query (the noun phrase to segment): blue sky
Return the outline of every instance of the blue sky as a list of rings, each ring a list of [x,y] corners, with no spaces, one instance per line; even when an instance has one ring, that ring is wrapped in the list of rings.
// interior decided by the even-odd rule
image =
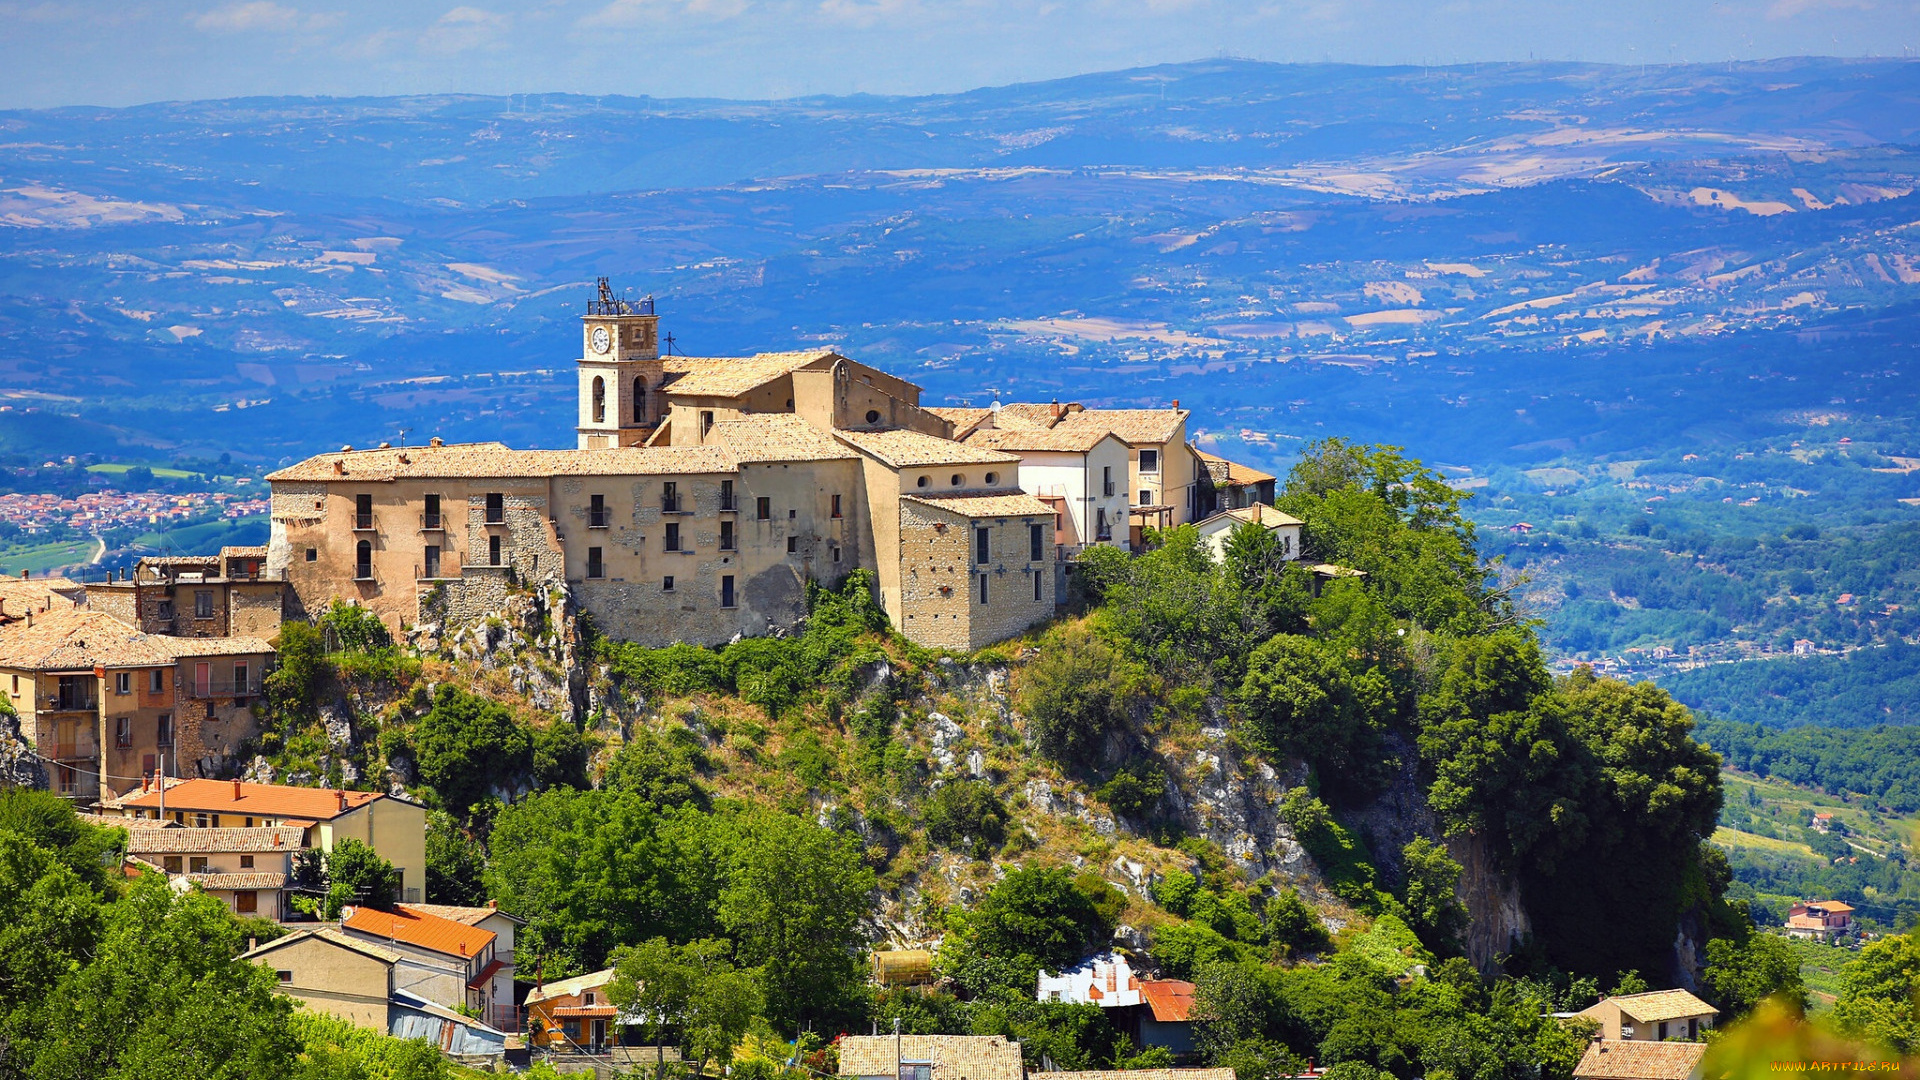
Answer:
[[[1920,50],[1920,0],[1032,0],[475,0],[465,3],[382,0],[122,0],[81,4],[55,0],[0,0],[0,107],[131,104],[159,100],[270,94],[520,93],[552,91],[750,98],[825,93],[932,93],[1222,54],[1277,61],[1445,63],[1536,58],[1621,62],[1710,61],[1808,54],[1900,56]]]

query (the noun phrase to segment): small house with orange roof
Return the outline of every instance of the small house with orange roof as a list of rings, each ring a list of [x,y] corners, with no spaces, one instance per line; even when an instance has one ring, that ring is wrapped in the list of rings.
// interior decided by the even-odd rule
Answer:
[[[1835,936],[1851,933],[1853,907],[1840,901],[1828,900],[1795,902],[1790,908],[1785,928],[1789,937],[1829,941]]]
[[[506,966],[498,951],[498,938],[494,932],[402,904],[389,911],[365,906],[343,910],[339,928],[348,938],[385,948],[400,957],[395,970],[395,986],[446,1008],[477,1010],[482,1017],[494,1017],[502,1000],[512,1009],[512,982],[499,978]]]
[[[402,872],[401,894],[393,899],[418,902],[424,892],[426,809],[421,805],[383,793],[203,779],[149,783],[127,796],[102,803],[102,814],[127,819],[168,820],[193,828],[250,828],[295,826],[306,830],[306,846],[330,853],[341,839],[354,839],[366,844]]]

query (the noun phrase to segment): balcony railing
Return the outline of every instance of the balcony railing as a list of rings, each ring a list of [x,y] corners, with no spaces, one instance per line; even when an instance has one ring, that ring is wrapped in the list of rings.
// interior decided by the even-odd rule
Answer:
[[[414,565],[414,580],[419,581],[432,581],[456,578],[461,577],[461,565],[456,561],[444,559],[437,564],[424,566],[419,564]]]
[[[41,711],[52,712],[91,712],[96,710],[97,700],[92,694],[56,694],[49,701],[49,705]]]
[[[368,564],[361,564],[355,566],[354,580],[364,582],[375,582],[376,578],[372,566]]]
[[[730,492],[722,493],[719,503],[719,510],[723,512],[735,512],[739,509],[736,497]]]
[[[352,527],[354,531],[373,531],[375,527],[373,514],[356,512],[353,517],[353,523]]]
[[[1116,494],[1116,484],[1112,481],[1105,481],[1103,484],[1103,492],[1104,496],[1111,497]]]
[[[199,700],[225,698],[255,697],[262,693],[263,675],[250,675],[246,680],[224,679],[209,679],[204,681],[189,679],[183,682],[189,698]]]
[[[662,512],[676,514],[682,512],[682,501],[678,496],[662,498]]]
[[[421,524],[421,531],[436,532],[445,530],[445,518],[443,514],[431,513],[424,513],[420,516]]]
[[[590,510],[588,517],[588,528],[608,528],[610,524],[610,515],[605,509],[600,510]]]

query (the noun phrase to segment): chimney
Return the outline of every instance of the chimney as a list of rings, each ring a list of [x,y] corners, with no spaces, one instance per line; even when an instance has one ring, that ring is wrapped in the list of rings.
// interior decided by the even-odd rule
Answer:
[[[444,446],[444,440],[438,436],[434,436],[429,441],[429,446],[437,448]]]
[[[241,787],[241,782],[237,777],[233,781],[233,799],[237,802],[242,798]]]
[[[348,809],[347,802],[347,795],[346,790],[342,789],[336,791],[339,812],[343,813]]]
[[[5,619],[5,598],[0,596],[0,619]]]
[[[1063,413],[1063,408],[1056,398],[1051,404],[1050,412],[1054,420],[1058,421]]]
[[[1178,399],[1174,399],[1172,402],[1172,408],[1176,410],[1180,409],[1180,404]]]
[[[26,622],[28,629],[32,628],[33,622],[33,611],[29,605],[26,615]]]
[[[336,475],[344,475],[346,471],[344,462],[340,460],[336,460],[333,464],[333,468]]]
[[[30,570],[22,570],[20,576],[22,580],[26,580],[29,578]]]
[[[459,943],[459,951],[461,956],[466,957],[468,954],[468,949],[467,944],[464,940]]]

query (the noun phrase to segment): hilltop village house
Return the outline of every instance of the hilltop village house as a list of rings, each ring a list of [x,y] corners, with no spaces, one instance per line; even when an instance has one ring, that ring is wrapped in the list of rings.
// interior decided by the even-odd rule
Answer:
[[[274,649],[269,640],[278,632],[284,584],[259,579],[265,548],[226,548],[217,556],[191,560],[143,559],[129,580],[80,586],[61,580],[11,581],[0,592],[0,691],[19,718],[20,738],[33,748],[47,789],[81,802],[108,799],[143,787],[154,776],[201,772],[215,761],[230,756],[257,730],[253,708]]]
[[[394,627],[474,618],[501,607],[509,583],[563,578],[603,633],[644,644],[718,643],[791,625],[804,615],[806,581],[836,581],[858,568],[874,573],[878,601],[903,635],[926,646],[973,650],[1013,635],[1052,615],[1065,585],[1061,566],[1087,544],[1137,542],[1142,525],[1179,525],[1211,514],[1217,497],[1210,465],[1186,441],[1186,409],[1100,410],[1073,404],[1013,404],[991,409],[922,408],[919,387],[826,349],[728,358],[662,357],[651,300],[635,306],[613,298],[605,282],[583,318],[575,450],[513,450],[496,443],[352,450],[324,454],[271,474],[273,520],[265,576],[287,582],[291,614],[315,611],[338,598],[366,606]]]

